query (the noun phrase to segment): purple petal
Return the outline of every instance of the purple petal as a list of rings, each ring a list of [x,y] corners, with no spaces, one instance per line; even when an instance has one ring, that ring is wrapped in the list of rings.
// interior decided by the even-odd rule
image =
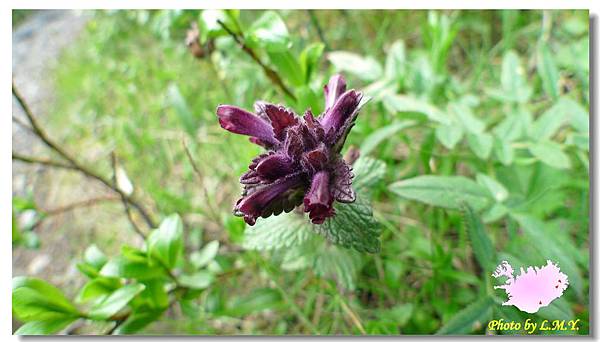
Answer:
[[[264,114],[270,121],[273,128],[274,134],[276,138],[282,141],[284,138],[284,133],[286,128],[294,125],[298,123],[297,117],[293,111],[281,106],[276,105],[260,101],[255,102],[255,110],[262,115]]]
[[[239,134],[246,135],[257,138],[264,142],[271,144],[276,144],[277,142],[274,137],[271,125],[265,120],[253,114],[235,106],[225,105],[220,105],[217,109],[217,113],[221,127],[231,132]]]
[[[333,169],[332,193],[336,201],[343,203],[351,203],[356,200],[356,196],[354,191],[352,187],[352,180],[354,176],[351,167],[342,159],[338,159],[335,164]]]
[[[342,75],[337,74],[331,77],[327,85],[324,86],[325,100],[325,111],[333,107],[338,98],[346,91],[346,82]]]
[[[254,225],[258,217],[267,217],[274,214],[276,215],[284,211],[289,211],[299,204],[295,199],[295,191],[302,183],[302,177],[300,173],[295,173],[270,184],[246,188],[245,194],[237,203],[234,209],[234,215],[243,216],[247,224]]]
[[[258,163],[255,169],[256,171],[262,178],[270,180],[274,180],[290,173],[293,171],[293,163],[292,159],[287,156],[283,154],[277,153],[264,158]]]
[[[334,216],[335,212],[333,205],[333,197],[331,194],[329,181],[330,179],[329,174],[325,171],[320,171],[313,176],[310,189],[304,198],[304,211],[309,213],[309,217],[313,224],[321,224],[329,217]]]
[[[325,145],[322,142],[317,148],[310,151],[304,153],[302,157],[302,161],[301,162],[304,168],[313,172],[317,172],[325,169],[329,159],[328,155],[329,151]]]
[[[325,131],[328,135],[337,137],[341,131],[342,128],[346,126],[347,123],[353,121],[355,118],[356,111],[362,97],[362,94],[353,90],[350,90],[345,93],[337,100],[332,108],[324,113],[319,119],[319,120]]]

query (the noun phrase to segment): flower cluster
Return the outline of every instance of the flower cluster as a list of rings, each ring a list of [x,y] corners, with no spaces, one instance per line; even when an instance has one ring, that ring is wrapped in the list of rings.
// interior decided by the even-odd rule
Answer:
[[[282,106],[259,101],[254,104],[255,114],[234,106],[226,105],[217,106],[217,114],[221,127],[231,132],[250,136],[250,141],[264,147],[268,151],[256,157],[249,166],[249,170],[241,176],[240,181],[244,187],[242,196],[235,205],[234,214],[242,217],[250,225],[254,225],[258,217],[265,217],[291,211],[302,203],[313,224],[320,224],[336,214],[332,202],[352,203],[356,198],[352,185],[352,168],[345,162],[340,153],[346,138],[356,119],[363,94],[354,90],[346,90],[346,83],[342,75],[334,75],[324,88],[325,96],[325,111],[315,118],[309,108],[301,118],[291,110]]]

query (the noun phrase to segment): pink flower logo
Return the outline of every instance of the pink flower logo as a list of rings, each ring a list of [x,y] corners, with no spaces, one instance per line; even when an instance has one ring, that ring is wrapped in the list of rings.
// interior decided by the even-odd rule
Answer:
[[[496,278],[504,275],[508,278],[504,285],[494,286],[494,289],[504,289],[509,299],[502,305],[513,305],[522,311],[529,313],[535,313],[542,307],[548,306],[555,299],[560,298],[568,286],[568,276],[561,272],[558,265],[547,259],[547,264],[540,268],[528,266],[526,272],[521,266],[519,275],[513,277],[513,268],[507,261],[503,261],[496,269],[492,276]]]

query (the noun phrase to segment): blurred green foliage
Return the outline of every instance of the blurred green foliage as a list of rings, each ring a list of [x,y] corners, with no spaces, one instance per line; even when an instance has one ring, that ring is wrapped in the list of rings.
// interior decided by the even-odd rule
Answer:
[[[500,333],[485,330],[488,320],[581,319],[582,324],[577,334],[589,333],[589,45],[588,12],[579,11],[314,11],[323,39],[307,11],[168,11],[95,11],[78,43],[65,53],[56,71],[56,103],[46,121],[50,130],[83,159],[109,174],[111,165],[105,156],[115,149],[136,189],[166,220],[148,239],[147,250],[125,246],[118,257],[107,262],[99,250],[89,248],[80,270],[90,278],[78,298],[94,302],[88,319],[107,319],[128,305],[134,312],[118,332],[213,334],[428,334]],[[375,217],[382,225],[380,253],[360,253],[330,243],[285,215],[260,221],[251,230],[229,212],[239,192],[238,178],[260,149],[220,129],[214,111],[218,104],[227,103],[250,109],[256,99],[286,104],[300,114],[310,106],[316,114],[323,108],[322,87],[333,72],[344,72],[351,87],[362,90],[373,99],[362,111],[346,144],[360,147],[363,153],[356,167],[357,178],[378,175],[367,186]],[[558,262],[571,283],[564,296],[532,316],[502,305],[506,294],[491,287],[497,284],[490,274],[502,259],[515,266],[542,265],[549,259]],[[180,310],[162,316],[170,292],[150,278],[163,274],[160,267],[185,271],[176,282],[199,289],[175,293]],[[294,96],[285,95],[216,21],[243,35],[258,57],[281,77]],[[214,44],[214,50],[196,59],[183,44],[186,31],[194,21],[199,25],[199,44]],[[72,310],[45,324],[43,332],[56,332],[72,321]],[[199,166],[199,175],[186,157],[183,140]],[[185,233],[172,213],[179,213],[189,223]],[[200,243],[208,231],[218,242]],[[12,205],[15,216],[28,207]]]

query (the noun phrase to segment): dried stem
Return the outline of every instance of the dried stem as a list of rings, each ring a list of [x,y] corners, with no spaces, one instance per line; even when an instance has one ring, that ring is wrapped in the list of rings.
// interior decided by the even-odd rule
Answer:
[[[232,37],[245,53],[251,57],[263,70],[267,77],[274,83],[288,96],[296,102],[296,97],[283,82],[281,78],[277,72],[262,62],[256,54],[245,42],[243,36],[232,31],[225,23],[220,20],[217,20],[218,24]]]
[[[26,163],[34,164],[38,164],[58,168],[62,168],[72,170],[77,170],[76,166],[66,164],[59,162],[51,160],[45,159],[41,159],[33,157],[22,155],[18,153],[13,151],[12,154],[12,159]]]
[[[127,196],[124,192],[115,186],[111,181],[95,171],[79,162],[63,148],[50,139],[42,127],[38,123],[29,106],[17,89],[13,80],[12,89],[12,93],[23,110],[31,126],[31,131],[48,147],[55,152],[61,157],[69,163],[65,164],[49,161],[43,161],[32,158],[25,158],[22,156],[17,156],[22,158],[17,160],[33,163],[37,163],[49,166],[73,169],[83,174],[88,177],[98,181],[114,192],[125,198],[125,200],[139,212],[149,227],[153,229],[156,225],[148,212],[144,208],[137,198],[131,196]],[[16,160],[14,152],[12,158]]]

